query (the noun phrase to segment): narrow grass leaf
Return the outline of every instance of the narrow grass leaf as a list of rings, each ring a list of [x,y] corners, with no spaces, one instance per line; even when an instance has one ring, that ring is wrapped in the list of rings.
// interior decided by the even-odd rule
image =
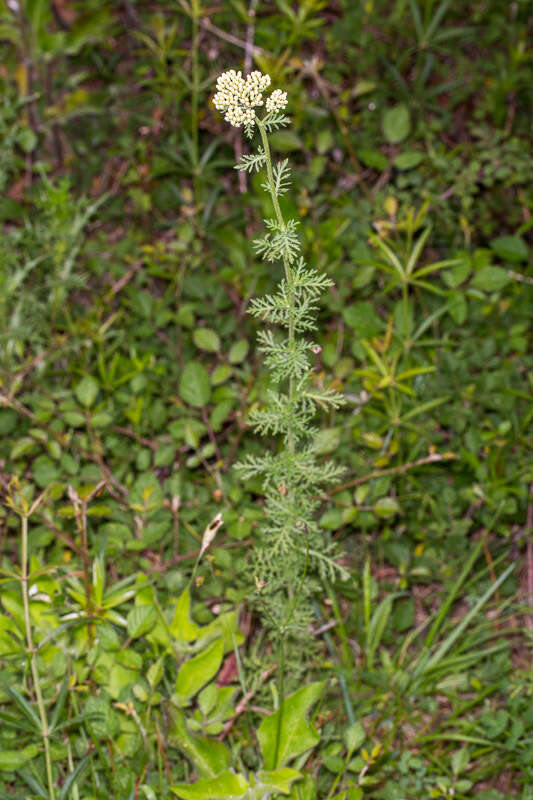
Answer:
[[[88,767],[92,756],[90,752],[77,764],[75,768],[67,777],[59,795],[59,800],[67,800],[71,791],[75,788],[79,779],[81,778]]]

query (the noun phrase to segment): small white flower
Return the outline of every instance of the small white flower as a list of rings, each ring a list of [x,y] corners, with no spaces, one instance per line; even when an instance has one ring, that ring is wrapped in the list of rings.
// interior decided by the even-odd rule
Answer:
[[[226,121],[236,127],[255,124],[255,108],[264,106],[263,93],[270,86],[271,80],[270,76],[259,71],[252,71],[244,80],[241,71],[230,70],[217,77],[217,91],[213,97],[213,103],[217,110],[224,112]],[[266,108],[267,112],[275,111],[285,107],[287,100],[286,92],[276,89],[266,101]]]
[[[281,110],[285,108],[287,104],[287,93],[279,89],[277,89],[272,92],[271,96],[267,99],[266,104],[266,109],[268,113],[275,112]]]

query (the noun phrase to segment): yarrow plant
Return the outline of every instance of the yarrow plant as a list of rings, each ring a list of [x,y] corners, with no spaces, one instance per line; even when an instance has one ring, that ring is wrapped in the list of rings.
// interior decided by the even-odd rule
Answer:
[[[263,92],[270,86],[271,80],[270,76],[255,70],[243,80],[241,71],[231,70],[222,74],[217,80],[217,91],[213,98],[213,103],[218,110],[225,112],[225,120],[237,128],[242,125],[253,126],[256,120],[255,108],[263,105]],[[282,110],[287,105],[287,93],[277,89],[267,98],[265,108],[268,113],[272,113]]]
[[[251,558],[251,572],[255,581],[255,595],[266,616],[267,625],[279,635],[280,694],[283,698],[284,643],[287,634],[306,636],[310,621],[310,597],[318,588],[320,578],[332,578],[344,571],[337,565],[334,544],[326,541],[315,519],[322,484],[336,480],[342,470],[333,463],[319,460],[315,445],[317,431],[311,424],[318,409],[338,408],[343,402],[342,396],[329,387],[320,386],[313,368],[313,361],[321,347],[308,336],[317,328],[315,319],[320,295],[333,285],[330,278],[305,265],[297,232],[298,220],[284,218],[279,200],[289,189],[291,172],[286,159],[273,164],[268,138],[270,133],[291,123],[283,111],[287,104],[287,93],[277,88],[264,100],[264,94],[271,84],[270,76],[254,71],[244,79],[240,71],[231,70],[219,76],[213,104],[235,128],[244,127],[248,139],[258,130],[261,141],[255,152],[243,156],[235,168],[250,173],[264,169],[267,177],[261,187],[270,194],[275,216],[265,219],[267,233],[254,242],[255,251],[267,262],[281,261],[283,274],[276,293],[252,300],[249,313],[270,325],[258,335],[260,348],[275,388],[269,391],[266,407],[254,409],[250,415],[250,422],[255,431],[265,436],[280,437],[280,446],[259,456],[250,456],[237,466],[245,478],[261,476],[265,495],[265,521],[258,532]]]

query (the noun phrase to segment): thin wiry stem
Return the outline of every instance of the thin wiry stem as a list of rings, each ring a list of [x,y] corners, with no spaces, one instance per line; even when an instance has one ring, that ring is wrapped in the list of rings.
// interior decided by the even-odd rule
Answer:
[[[55,793],[53,781],[52,765],[49,738],[50,734],[45,710],[37,664],[36,652],[33,641],[29,604],[28,575],[28,516],[24,514],[21,518],[22,526],[22,551],[21,582],[24,612],[26,638],[34,686],[41,724],[41,730],[45,752],[45,758],[49,796],[49,800],[55,800]]]

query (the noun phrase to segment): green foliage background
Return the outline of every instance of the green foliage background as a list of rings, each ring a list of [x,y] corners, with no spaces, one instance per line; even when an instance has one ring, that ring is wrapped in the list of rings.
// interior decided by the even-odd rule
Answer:
[[[272,210],[260,175],[238,175],[232,166],[247,146],[210,105],[216,77],[225,69],[259,68],[289,95],[290,128],[272,136],[272,149],[293,168],[292,189],[280,200],[285,214],[298,217],[305,260],[336,283],[320,304],[316,382],[345,394],[347,405],[320,418],[320,453],[345,467],[344,483],[322,497],[317,519],[325,539],[341,550],[350,579],[323,585],[315,600],[313,646],[287,653],[289,690],[327,679],[329,683],[312,715],[321,743],[294,767],[309,774],[287,789],[293,798],[334,797],[394,800],[423,797],[532,798],[533,772],[530,651],[533,572],[531,327],[533,274],[531,268],[531,24],[527,0],[460,3],[429,0],[260,0],[256,3],[132,2],[0,1],[0,223],[0,475],[5,500],[13,477],[48,495],[29,523],[31,616],[47,711],[57,727],[50,743],[59,797],[174,797],[171,788],[233,767],[244,774],[262,767],[256,731],[267,710],[275,709],[275,653],[257,617],[246,607],[248,558],[263,511],[260,482],[241,480],[232,465],[266,448],[246,424],[251,411],[261,408],[271,387],[256,342],[258,323],[246,312],[252,298],[274,292],[280,267],[259,261],[251,243]],[[6,503],[0,510],[0,670],[0,797],[46,797],[42,743],[30,713],[36,699],[28,671],[20,583],[20,519]],[[220,511],[224,522],[190,589],[192,608],[183,606],[204,529]],[[224,733],[230,754],[204,761],[201,739]],[[205,685],[186,684],[189,661],[207,651]]]

